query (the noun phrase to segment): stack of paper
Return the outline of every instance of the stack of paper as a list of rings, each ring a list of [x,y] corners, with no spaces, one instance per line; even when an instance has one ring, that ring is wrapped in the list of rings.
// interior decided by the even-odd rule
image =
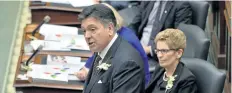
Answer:
[[[30,42],[30,43],[34,50],[37,49],[41,44],[43,47],[42,51],[43,50],[54,51],[72,51],[70,49],[66,48],[64,48],[64,47],[61,43],[60,41],[55,41],[41,40],[34,40]]]
[[[48,24],[44,24],[41,28],[39,33],[45,36],[44,40],[35,40],[31,41],[31,45],[32,45],[34,49],[38,49],[36,48],[40,45],[43,45],[43,50],[60,51],[71,51],[71,49],[86,50],[90,51],[89,50],[89,48],[87,44],[83,35],[78,35],[78,29],[75,27],[61,26]]]
[[[62,70],[66,70],[66,68],[65,68],[60,65],[61,66],[57,65],[47,65],[33,64],[31,68],[32,68],[32,71],[29,72],[29,75],[33,78],[33,82],[42,82],[57,83],[68,83],[68,73],[67,73]]]
[[[96,3],[94,1],[96,0],[87,0],[83,1],[77,0],[40,0],[43,2],[49,2],[53,3],[66,4],[70,4],[74,7],[82,7],[92,5]]]
[[[64,84],[68,83],[69,80],[80,80],[73,74],[75,73],[85,64],[79,65],[73,65],[69,64],[63,65],[45,65],[37,64],[33,64],[32,67],[32,71],[29,71],[28,74],[31,78],[32,76],[33,82],[43,82],[56,83],[60,83]]]
[[[84,2],[82,1],[83,2],[76,0],[68,0],[70,4],[74,7],[83,7],[92,5],[96,3],[97,2],[93,2],[96,0],[85,0]]]
[[[87,44],[83,35],[62,35],[61,38],[61,44],[64,45],[65,50],[66,49],[71,49],[86,50],[90,50],[88,45]]]
[[[81,62],[81,58],[79,57],[65,56],[49,55],[47,57],[47,65],[56,65],[60,66],[60,65],[64,67],[69,68],[67,71],[69,74],[73,74],[78,71],[79,71],[80,68],[84,66],[85,63],[83,62]]]
[[[78,29],[75,27],[61,26],[48,24],[44,24],[41,28],[39,33],[45,36],[44,41],[39,41],[35,40],[30,44],[34,44],[31,46],[38,46],[39,44],[43,44],[44,46],[43,50],[55,50],[66,51],[70,51],[72,49],[84,50],[88,50],[89,52],[89,48],[87,44],[83,35],[78,35]]]
[[[81,62],[81,58],[79,57],[65,56],[52,55],[48,55],[47,58],[47,65],[65,65],[69,64],[74,65],[81,65],[82,63]]]
[[[70,0],[42,0],[40,1],[45,2],[56,3],[65,4],[70,4],[69,1]],[[38,0],[38,1],[39,1],[40,0]]]
[[[45,36],[53,34],[54,35],[61,35],[65,34],[74,35],[78,35],[78,28],[74,27],[65,26],[55,25],[49,24],[45,24],[41,26],[39,33]]]

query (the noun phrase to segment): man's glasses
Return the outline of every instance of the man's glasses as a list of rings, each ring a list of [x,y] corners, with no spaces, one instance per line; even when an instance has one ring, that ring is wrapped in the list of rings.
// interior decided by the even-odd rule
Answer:
[[[177,51],[179,49],[155,49],[155,53],[157,54],[159,54],[157,53],[166,54],[171,51]]]

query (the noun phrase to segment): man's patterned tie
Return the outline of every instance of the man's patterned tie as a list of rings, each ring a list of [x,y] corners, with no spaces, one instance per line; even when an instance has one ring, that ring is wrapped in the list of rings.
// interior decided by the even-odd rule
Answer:
[[[91,77],[96,74],[97,74],[98,70],[97,67],[99,64],[99,62],[102,58],[98,55],[96,56],[93,66],[94,64],[93,69],[92,76]]]

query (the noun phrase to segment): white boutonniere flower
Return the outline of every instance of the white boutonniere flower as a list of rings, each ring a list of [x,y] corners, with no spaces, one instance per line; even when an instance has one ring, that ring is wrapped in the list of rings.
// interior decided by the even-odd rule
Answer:
[[[110,64],[103,63],[98,66],[97,67],[98,70],[101,70],[102,69],[106,71],[107,69],[108,71],[108,68],[112,65]]]
[[[166,89],[171,89],[173,86],[173,81],[175,81],[175,78],[178,76],[176,75],[168,77],[167,86],[166,84]]]

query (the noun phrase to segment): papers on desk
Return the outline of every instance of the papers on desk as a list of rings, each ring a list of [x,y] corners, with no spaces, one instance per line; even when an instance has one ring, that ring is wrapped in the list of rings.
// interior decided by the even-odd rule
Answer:
[[[40,45],[44,46],[44,41],[42,40],[32,40],[30,43],[30,44],[35,51]]]
[[[43,47],[42,51],[43,50],[54,51],[71,51],[71,50],[67,48],[63,48],[65,47],[58,41],[54,41],[40,40],[32,40],[34,41],[30,41],[32,42],[30,43],[33,48],[33,49],[37,49],[41,44]]]
[[[70,49],[64,48],[63,49],[64,46],[58,41],[48,41],[45,40],[43,41],[44,43],[43,47],[44,45],[43,50],[54,51],[72,51]]]
[[[70,74],[74,74],[75,72],[79,71],[79,69],[83,67],[85,63],[83,62],[81,62],[81,58],[79,57],[65,56],[50,55],[48,55],[47,58],[47,65],[61,65],[65,67],[69,68],[67,72]]]
[[[85,0],[84,2],[82,1],[83,2],[76,0],[68,0],[70,4],[74,7],[80,7],[89,6],[95,4],[94,0]]]
[[[50,65],[34,64],[32,66],[32,71],[29,71],[28,74],[31,78],[32,77],[35,82],[45,82],[43,81],[54,83],[66,83],[70,80],[80,80],[73,74],[78,71],[79,71],[79,70],[84,64],[85,63],[81,63],[77,65],[70,64],[62,65]]]
[[[48,55],[47,58],[47,65],[65,65],[69,64],[74,65],[79,65],[83,66],[81,62],[81,58],[79,57],[65,56],[50,55]]]
[[[56,3],[65,4],[70,4],[69,1],[70,0],[42,0],[40,1],[45,2]]]
[[[65,46],[62,48],[71,49],[86,50],[90,50],[87,44],[83,35],[63,35],[61,38],[61,44]]]
[[[95,1],[94,3],[95,0],[87,0],[83,1],[79,0],[40,0],[43,2],[58,3],[61,4],[70,4],[74,7],[80,7],[87,6],[95,4]]]
[[[66,71],[69,73],[68,78],[68,80],[80,80],[73,74],[75,73],[84,66],[85,63],[81,62],[81,58],[79,57],[64,56],[48,55],[47,58],[47,65],[63,65],[65,67],[70,68]]]
[[[43,46],[43,50],[58,51],[71,51],[71,49],[82,50],[88,50],[88,51],[90,50],[85,40],[83,35],[66,35],[54,36],[50,35],[50,38],[48,34],[49,40],[46,36],[46,40],[34,40],[30,42],[32,43],[30,43],[33,48],[33,49],[37,49],[39,45],[42,45]]]
[[[65,34],[72,35],[78,35],[78,28],[74,27],[65,26],[55,25],[49,24],[45,24],[41,26],[39,33],[45,36],[50,35],[61,35]]]
[[[70,51],[72,49],[85,50],[89,50],[89,48],[87,44],[83,35],[78,35],[78,29],[75,27],[61,26],[57,25],[45,24],[40,28],[40,34],[44,35],[44,40],[35,40],[31,41],[31,45],[32,45],[34,49],[38,49],[36,48],[40,45],[43,45],[43,50],[60,51]]]
[[[33,71],[28,72],[30,73],[29,76],[30,76],[34,79],[32,80],[39,80],[40,78],[41,82],[43,80],[62,81],[61,82],[63,81],[64,82],[68,82],[68,73],[66,73],[67,68],[65,68],[61,65],[46,65],[34,64],[31,66],[32,70]]]

